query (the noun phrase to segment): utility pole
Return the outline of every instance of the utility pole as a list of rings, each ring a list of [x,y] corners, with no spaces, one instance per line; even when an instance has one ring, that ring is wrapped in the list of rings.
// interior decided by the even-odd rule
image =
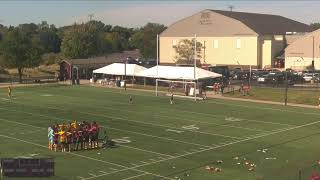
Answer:
[[[234,6],[233,5],[229,5],[228,7],[232,13],[232,10],[233,12]]]
[[[89,17],[89,21],[93,21],[92,20],[94,16],[94,14],[89,14],[88,17]]]
[[[129,59],[125,59],[124,70],[124,86],[126,92],[126,72],[127,60]]]

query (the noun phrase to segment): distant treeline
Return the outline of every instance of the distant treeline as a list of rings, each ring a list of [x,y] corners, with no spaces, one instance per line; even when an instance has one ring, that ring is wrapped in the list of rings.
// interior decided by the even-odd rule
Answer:
[[[44,21],[40,24],[21,24],[15,27],[11,26],[7,27],[0,24],[0,67],[17,68],[21,76],[24,68],[35,67],[41,64],[50,64],[57,63],[64,58],[86,58],[94,56],[100,56],[125,50],[139,49],[142,57],[146,59],[155,58],[156,54],[156,35],[167,29],[163,24],[149,23],[142,27],[138,28],[129,28],[118,26],[107,25],[99,21],[92,20],[86,23],[79,24],[75,24],[58,28],[52,24],[50,25]]]

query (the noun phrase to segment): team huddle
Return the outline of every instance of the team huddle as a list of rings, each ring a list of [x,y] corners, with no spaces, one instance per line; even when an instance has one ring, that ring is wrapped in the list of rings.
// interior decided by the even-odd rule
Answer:
[[[60,124],[54,125],[48,128],[48,135],[49,143],[48,148],[55,151],[60,150],[63,152],[69,151],[74,151],[87,149],[98,148],[99,144],[98,143],[99,127],[97,123],[95,122],[89,123],[85,121],[78,123],[75,121],[72,122],[67,124]]]

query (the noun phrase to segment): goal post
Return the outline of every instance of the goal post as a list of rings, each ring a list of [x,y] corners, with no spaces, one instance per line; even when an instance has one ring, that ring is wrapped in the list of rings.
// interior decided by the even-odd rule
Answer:
[[[175,96],[179,97],[192,99],[197,100],[203,99],[201,89],[197,88],[197,82],[195,81],[186,81],[172,80],[160,79],[156,79],[156,86],[155,90],[156,96],[162,95],[169,96],[172,94]]]

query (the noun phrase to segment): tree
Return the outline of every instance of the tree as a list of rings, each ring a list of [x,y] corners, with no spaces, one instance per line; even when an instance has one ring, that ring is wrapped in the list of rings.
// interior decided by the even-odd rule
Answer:
[[[183,39],[178,42],[178,43],[174,48],[176,52],[177,55],[174,57],[174,61],[179,64],[194,64],[195,43],[195,39],[190,40],[188,39]],[[196,47],[196,56],[197,60],[201,59],[201,52],[203,48],[202,44],[199,42],[197,42]]]
[[[110,52],[119,52],[123,50],[122,46],[121,45],[121,38],[119,33],[117,32],[111,32],[106,34],[105,39],[109,45],[110,47]]]
[[[43,22],[37,26],[39,26],[39,35],[41,46],[43,46],[44,51],[45,53],[49,53],[51,52],[56,53],[60,52],[61,39],[59,37],[57,33],[58,32],[57,28],[53,25],[50,25],[50,26],[45,22]]]
[[[19,76],[19,81],[21,84],[22,80],[23,70],[26,68],[32,68],[37,66],[40,64],[41,54],[42,50],[41,50],[39,38],[36,36],[31,36],[20,28],[15,28],[11,27],[4,36],[4,37],[0,45],[0,51],[2,56],[2,60],[1,62],[3,66],[10,68],[17,68]]]
[[[103,55],[105,53],[122,51],[121,41],[122,41],[120,36],[118,32],[105,32],[105,26],[102,22],[98,21],[90,21],[85,24],[75,25],[71,27],[65,27],[62,41],[61,50],[64,56],[71,58],[87,58],[91,56]]]
[[[311,23],[310,25],[313,31],[318,30],[316,29],[320,29],[320,23]]]
[[[157,46],[156,42],[157,34],[159,34],[165,30],[166,28],[165,26],[160,24],[154,23],[148,23],[143,27],[135,32],[132,36],[130,42],[131,47],[135,48],[140,50],[140,52],[145,59],[149,59],[152,58],[152,59],[156,58],[156,50]]]

